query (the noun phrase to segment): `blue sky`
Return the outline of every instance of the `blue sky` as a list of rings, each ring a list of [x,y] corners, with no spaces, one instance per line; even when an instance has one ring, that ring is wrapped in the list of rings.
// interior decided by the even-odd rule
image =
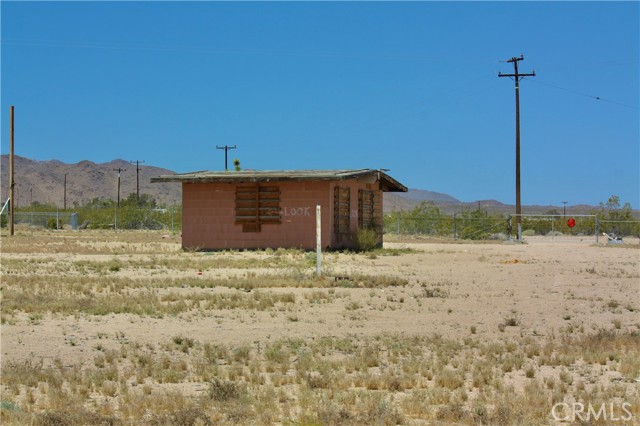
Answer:
[[[86,159],[101,163],[120,157],[181,172],[224,169],[224,155],[215,145],[238,145],[229,157],[239,158],[244,169],[306,169],[389,168],[391,175],[410,187],[447,193],[464,201],[491,199],[515,203],[515,116],[513,80],[498,77],[498,72],[513,73],[513,65],[499,61],[524,54],[520,72],[536,71],[536,77],[521,81],[522,175],[522,204],[597,204],[615,193],[638,209],[640,202],[639,2],[330,2],[243,2],[1,2],[2,70],[1,81],[2,153],[8,153],[8,106],[16,107],[16,154],[39,160],[57,159],[69,163]]]

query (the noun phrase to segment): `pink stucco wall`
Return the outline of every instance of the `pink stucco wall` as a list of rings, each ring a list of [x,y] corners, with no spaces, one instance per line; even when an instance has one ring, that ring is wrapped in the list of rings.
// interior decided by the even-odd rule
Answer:
[[[278,185],[280,190],[281,224],[261,224],[261,232],[243,232],[241,225],[235,223],[235,205],[236,183],[183,183],[183,224],[182,243],[184,248],[212,249],[291,248],[312,249],[316,248],[316,205],[320,204],[322,212],[322,248],[338,248],[351,245],[347,240],[337,244],[333,231],[333,202],[335,185],[351,188],[351,216],[350,223],[352,232],[357,231],[358,219],[358,189],[378,189],[378,182],[365,182],[354,179],[342,181],[287,182],[272,182],[267,185]]]

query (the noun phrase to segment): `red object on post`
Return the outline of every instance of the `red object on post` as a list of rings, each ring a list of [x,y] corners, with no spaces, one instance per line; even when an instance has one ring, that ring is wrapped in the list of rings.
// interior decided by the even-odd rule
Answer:
[[[574,227],[576,223],[575,219],[571,218],[567,221],[567,225],[571,228],[573,228]]]

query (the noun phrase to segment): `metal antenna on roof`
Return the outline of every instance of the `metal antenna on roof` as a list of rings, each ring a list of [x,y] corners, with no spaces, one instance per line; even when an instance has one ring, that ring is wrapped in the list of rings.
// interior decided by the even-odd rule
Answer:
[[[237,148],[236,145],[232,146],[224,145],[226,146],[216,146],[216,149],[224,149],[225,151],[225,171],[228,171],[228,150]]]

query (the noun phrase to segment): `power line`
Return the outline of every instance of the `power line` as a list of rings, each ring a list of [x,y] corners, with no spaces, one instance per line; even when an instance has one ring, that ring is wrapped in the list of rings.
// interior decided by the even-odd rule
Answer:
[[[531,80],[532,82],[561,90],[567,91],[572,93],[593,99],[614,104],[628,108],[639,110],[640,108],[638,107],[622,103],[601,97],[566,88],[552,84],[534,80]]]
[[[410,116],[422,113],[425,108],[433,109],[439,107],[441,107],[448,103],[455,104],[467,98],[481,93],[487,91],[500,84],[498,83],[491,84],[480,87],[475,90],[467,90],[468,88],[476,86],[476,83],[485,79],[490,75],[488,74],[476,78],[445,92],[448,97],[439,94],[437,97],[430,97],[423,96],[418,100],[402,107],[359,120],[353,120],[348,124],[329,130],[327,135],[334,136],[341,135],[348,131],[357,131],[363,128],[370,128],[387,124],[396,121],[410,117]]]
[[[397,60],[440,62],[448,61],[449,57],[442,57],[427,56],[428,52],[382,53],[334,52],[329,51],[323,52],[272,50],[236,50],[188,45],[117,44],[97,43],[59,40],[25,39],[3,39],[0,44],[10,46],[68,48],[96,49],[127,50],[167,51],[184,52],[238,55],[275,56],[308,57],[347,59],[377,59],[399,61]],[[495,63],[499,61],[486,59],[479,61],[485,63]]]

